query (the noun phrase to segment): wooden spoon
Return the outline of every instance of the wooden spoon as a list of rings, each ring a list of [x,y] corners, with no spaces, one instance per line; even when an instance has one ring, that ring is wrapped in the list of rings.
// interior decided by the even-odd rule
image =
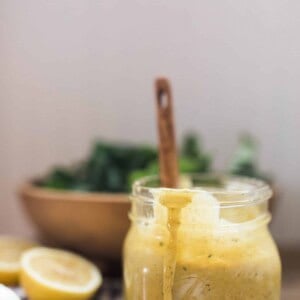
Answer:
[[[160,175],[161,183],[163,187],[173,188],[177,187],[179,175],[178,166],[174,125],[173,108],[171,88],[168,79],[164,78],[157,78],[155,82],[156,100],[157,114],[157,118],[159,141],[159,157]]]

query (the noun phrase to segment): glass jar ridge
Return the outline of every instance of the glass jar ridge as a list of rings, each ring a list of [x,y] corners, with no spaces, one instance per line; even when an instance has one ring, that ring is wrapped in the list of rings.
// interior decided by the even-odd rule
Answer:
[[[195,174],[186,174],[181,176],[179,188],[175,189],[161,188],[159,177],[155,176],[146,177],[134,183],[131,199],[132,203],[132,208],[130,214],[130,220],[138,222],[157,222],[161,221],[165,223],[160,212],[165,209],[161,206],[157,210],[159,195],[163,192],[182,194],[190,193],[195,200],[183,210],[184,217],[181,219],[181,223],[187,225],[196,225],[199,223],[203,223],[204,213],[214,213],[214,216],[219,218],[218,229],[233,229],[251,228],[268,223],[271,218],[268,208],[268,201],[272,195],[272,190],[267,184],[260,180],[244,177],[215,174],[207,174],[203,175]],[[198,211],[198,218],[194,216]]]

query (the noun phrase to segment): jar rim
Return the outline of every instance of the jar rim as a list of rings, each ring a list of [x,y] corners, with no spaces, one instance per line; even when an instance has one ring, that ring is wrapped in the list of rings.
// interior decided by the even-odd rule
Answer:
[[[272,189],[268,184],[261,180],[244,176],[239,176],[223,173],[194,173],[190,174],[183,174],[180,176],[180,180],[189,181],[192,185],[188,187],[184,186],[180,186],[179,188],[167,188],[160,186],[160,180],[158,175],[146,176],[134,182],[132,189],[133,196],[142,196],[146,202],[153,202],[154,198],[150,196],[158,194],[162,190],[181,192],[188,192],[195,193],[198,191],[204,191],[209,193],[216,198],[223,198],[223,200],[219,200],[220,207],[232,207],[253,205],[270,199],[273,193]],[[236,196],[226,198],[226,195],[231,196]]]

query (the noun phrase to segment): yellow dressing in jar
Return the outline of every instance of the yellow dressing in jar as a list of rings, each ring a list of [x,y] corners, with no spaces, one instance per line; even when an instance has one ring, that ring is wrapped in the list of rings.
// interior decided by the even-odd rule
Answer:
[[[277,249],[266,226],[270,218],[267,208],[267,201],[271,194],[269,187],[260,181],[235,177],[221,177],[222,185],[215,188],[210,186],[198,186],[197,179],[201,180],[194,174],[191,178],[192,185],[187,189],[169,189],[159,188],[159,179],[150,178],[136,184],[133,191],[131,216],[132,224],[126,239],[124,247],[124,280],[125,296],[127,300],[142,300],[146,299],[169,300],[174,299],[178,300],[201,299],[206,300],[235,299],[280,300],[281,267]]]

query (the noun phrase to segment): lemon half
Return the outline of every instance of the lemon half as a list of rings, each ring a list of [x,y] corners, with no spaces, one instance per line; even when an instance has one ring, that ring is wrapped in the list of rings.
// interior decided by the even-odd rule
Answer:
[[[0,236],[0,283],[7,285],[16,285],[19,279],[20,265],[20,260],[22,253],[26,250],[36,245],[31,242],[16,238],[7,236]]]
[[[96,266],[80,256],[66,251],[41,247],[24,252],[21,261],[21,284],[28,296],[32,300],[86,300],[92,297],[102,283],[102,277]]]

